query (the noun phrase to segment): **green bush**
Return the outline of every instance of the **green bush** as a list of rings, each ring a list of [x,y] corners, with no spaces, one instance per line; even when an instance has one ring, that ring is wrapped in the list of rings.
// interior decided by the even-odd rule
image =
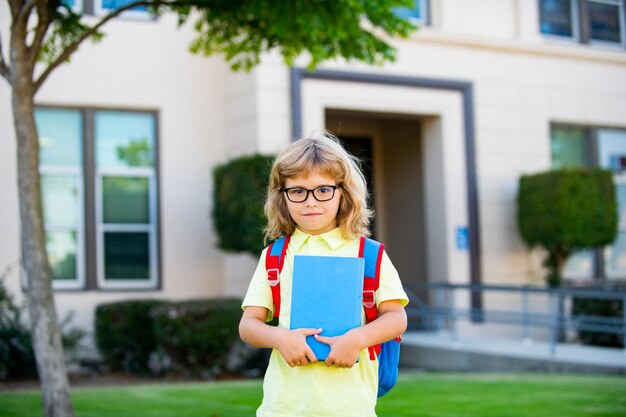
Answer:
[[[562,270],[572,251],[585,248],[598,247],[609,244],[615,239],[617,231],[617,206],[612,175],[608,170],[569,169],[548,172],[521,177],[517,199],[518,207],[517,219],[519,232],[522,238],[530,247],[537,246],[545,248],[548,254],[544,264],[548,269],[547,281],[552,286],[560,286]]]
[[[206,299],[172,303],[157,308],[153,311],[156,339],[157,343],[171,359],[173,369],[177,371],[204,377],[213,376],[224,370],[228,355],[235,344],[239,341],[238,324],[241,317],[241,299]]]
[[[3,274],[0,278],[0,379],[14,379],[33,378],[37,377],[37,367],[34,352],[32,346],[32,340],[28,324],[22,320],[23,307],[18,306],[14,303],[13,298],[5,288]],[[62,341],[66,353],[71,354],[75,352],[84,336],[84,332],[77,328],[71,327],[72,314],[70,313],[61,321]]]
[[[225,251],[236,252],[247,252],[257,256],[263,249],[263,230],[266,224],[266,220],[263,209],[268,183],[268,178],[274,156],[257,155],[239,157],[216,167],[213,172],[214,180],[214,199],[213,218],[214,226],[218,236],[218,246]]]
[[[574,297],[572,301],[572,314],[574,319],[584,324],[585,322],[597,325],[597,317],[608,317],[622,319],[624,308],[622,300],[610,299],[594,299],[578,297]],[[623,337],[622,333],[616,333],[596,332],[584,330],[578,330],[578,338],[581,343],[591,345],[620,348],[624,348]],[[587,316],[594,316],[595,320],[592,322]]]
[[[166,304],[166,302],[157,300],[129,300],[120,302],[99,305],[96,309],[95,318],[95,336],[96,344],[110,370],[126,372],[139,375],[145,375],[150,373],[149,362],[150,356],[158,350],[154,332],[154,326],[151,312],[153,308]]]
[[[0,379],[32,378],[37,376],[36,362],[32,348],[30,333],[27,327],[23,322],[21,316],[22,311],[14,302],[12,296],[8,292],[4,284],[4,280],[0,279]]]

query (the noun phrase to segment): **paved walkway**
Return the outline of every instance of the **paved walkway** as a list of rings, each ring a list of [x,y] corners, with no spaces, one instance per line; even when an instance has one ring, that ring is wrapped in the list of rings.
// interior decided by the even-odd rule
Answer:
[[[553,355],[551,351],[550,344],[546,342],[531,340],[527,341],[512,339],[504,339],[477,337],[459,337],[455,341],[449,333],[415,332],[408,332],[403,337],[403,346],[462,353],[468,354],[489,355],[496,357],[506,357],[518,360],[545,361],[557,364],[566,364],[599,367],[606,367],[610,369],[626,372],[626,350],[570,344],[557,344]]]

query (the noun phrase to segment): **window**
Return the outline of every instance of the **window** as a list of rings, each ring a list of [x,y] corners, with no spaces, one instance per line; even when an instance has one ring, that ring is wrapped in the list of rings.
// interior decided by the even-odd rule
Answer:
[[[625,0],[539,0],[540,30],[542,34],[576,41],[581,43],[620,46],[626,45],[625,36]]]
[[[400,17],[413,20],[417,23],[427,24],[429,20],[428,17],[429,13],[428,8],[428,0],[414,0],[414,6],[409,8],[398,8],[394,9],[395,14]]]
[[[89,15],[103,16],[114,10],[131,3],[134,0],[62,0],[62,3],[67,6],[72,7],[76,13],[82,13]],[[121,16],[128,18],[145,19],[155,19],[154,15],[148,12],[147,6],[136,6],[129,10],[122,13]]]
[[[578,126],[562,125],[553,125],[551,131],[552,165],[555,169],[571,167],[599,166],[613,171],[618,201],[619,224],[618,235],[614,243],[603,250],[596,251],[588,250],[575,253],[568,262],[565,268],[565,277],[575,279],[586,279],[597,277],[612,279],[626,279],[626,129],[595,128]]]
[[[47,249],[55,286],[59,288],[79,288],[85,285],[84,259],[83,196],[83,159],[82,155],[83,131],[83,121],[80,111],[47,109],[36,111],[35,117],[40,139],[40,161],[41,189],[44,215]]]
[[[158,249],[156,147],[156,114],[148,112],[126,112],[85,109],[81,110],[40,107],[36,109],[35,117],[41,144],[40,167],[47,249],[53,272],[54,288],[156,288],[158,281]]]
[[[93,4],[94,14],[101,16],[105,15],[114,10],[120,8],[133,2],[135,0],[92,0]],[[143,19],[149,19],[154,17],[148,12],[147,6],[137,6],[121,14],[126,17],[131,17]]]

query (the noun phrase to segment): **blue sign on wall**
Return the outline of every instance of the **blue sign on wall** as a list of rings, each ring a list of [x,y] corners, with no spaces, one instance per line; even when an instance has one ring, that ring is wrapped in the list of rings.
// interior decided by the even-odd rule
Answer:
[[[468,227],[466,226],[460,226],[456,228],[456,248],[459,250],[465,251],[469,249],[469,234]]]

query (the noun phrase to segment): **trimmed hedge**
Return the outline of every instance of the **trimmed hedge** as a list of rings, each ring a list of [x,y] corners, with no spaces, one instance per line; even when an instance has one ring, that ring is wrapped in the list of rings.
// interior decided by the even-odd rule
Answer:
[[[117,370],[138,375],[157,375],[169,371],[204,377],[214,376],[227,368],[227,360],[239,341],[238,324],[241,317],[241,299],[200,299],[190,301],[174,302],[150,300],[133,300],[101,305],[96,308],[95,335],[97,346],[110,370]]]
[[[114,371],[122,371],[134,374],[145,375],[150,373],[149,362],[150,357],[157,349],[157,345],[154,330],[154,325],[151,313],[153,308],[164,305],[166,301],[152,300],[131,300],[100,305],[96,308],[95,319],[95,335],[96,345],[110,369]]]
[[[174,370],[205,377],[215,375],[224,370],[226,360],[230,351],[239,339],[238,326],[241,316],[241,299],[208,299],[172,303],[159,307],[153,311],[155,335],[158,346],[162,348],[171,360]]]
[[[218,246],[225,251],[234,252],[247,252],[257,256],[264,248],[264,235],[263,230],[266,224],[266,220],[263,208],[266,197],[269,174],[274,157],[256,154],[256,155],[240,157],[218,166],[213,170],[214,182],[214,206],[212,214],[215,229],[218,236]]]
[[[611,243],[616,238],[618,217],[614,186],[611,172],[603,169],[566,169],[525,176],[520,177],[517,201],[518,205],[517,219],[519,232],[522,238],[530,247],[539,246],[547,249],[548,257],[544,264],[549,269],[548,282],[552,287],[560,285],[562,268],[573,250],[603,246]]]

